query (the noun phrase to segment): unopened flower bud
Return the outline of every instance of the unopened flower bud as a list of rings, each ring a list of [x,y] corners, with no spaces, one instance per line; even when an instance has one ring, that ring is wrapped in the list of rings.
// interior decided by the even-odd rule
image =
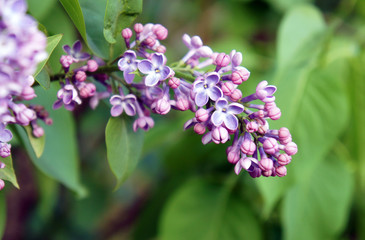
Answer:
[[[0,191],[5,187],[5,183],[1,178],[0,181]]]
[[[246,125],[246,130],[250,133],[256,132],[258,129],[258,125],[255,121],[251,121],[247,124]]]
[[[296,154],[298,149],[297,150],[297,145],[293,142],[289,142],[291,143],[286,144],[284,150],[289,156],[295,155]]]
[[[84,82],[86,80],[87,76],[85,72],[83,71],[78,71],[75,76],[75,79],[80,82]]]
[[[38,138],[43,136],[44,134],[44,129],[42,127],[36,126],[33,130],[32,132],[35,137]]]
[[[255,152],[256,148],[256,144],[251,140],[249,140],[245,139],[240,147],[241,151],[245,154],[247,155],[251,155]]]
[[[33,88],[28,86],[26,87],[24,87],[23,92],[22,90],[21,97],[25,100],[30,100],[34,98],[35,96],[36,98],[36,95]]]
[[[236,52],[233,56],[232,59],[232,63],[234,66],[238,66],[241,65],[242,61],[242,54],[240,52]]]
[[[68,69],[73,62],[73,60],[72,56],[66,55],[62,55],[60,59],[60,62],[63,68]]]
[[[180,97],[176,102],[176,106],[179,110],[184,111],[188,110],[189,108],[189,103],[188,99],[184,97]]]
[[[289,129],[285,127],[281,127],[283,128],[280,128],[278,132],[279,140],[280,141],[282,141],[290,137],[291,137],[291,135]]]
[[[273,166],[273,161],[270,159],[266,157],[264,157],[260,160],[259,164],[259,168],[260,167],[262,171],[268,171],[272,170]],[[271,176],[271,173],[270,174]]]
[[[269,171],[262,171],[262,176],[267,177],[268,177],[272,176],[272,170],[267,170]]]
[[[242,94],[241,90],[237,89],[235,89],[230,96],[230,98],[233,102],[237,102],[242,98]]]
[[[285,166],[280,166],[275,169],[276,173],[277,176],[279,177],[283,177],[287,175],[287,170]]]
[[[269,118],[273,120],[277,120],[280,119],[281,115],[281,111],[280,108],[276,107],[274,108],[272,108],[268,110],[268,114]]]
[[[280,154],[277,158],[278,163],[283,166],[286,165],[288,165],[291,161],[291,156],[290,156],[285,153],[284,154]]]
[[[157,45],[156,52],[161,53],[165,53],[166,51],[166,47],[162,45],[159,45],[158,47]]]
[[[142,24],[140,23],[136,23],[134,26],[134,31],[138,34],[142,32],[144,28]]]
[[[279,151],[279,147],[276,139],[269,137],[271,138],[268,138],[264,141],[263,146],[265,152],[269,154],[274,155],[275,153],[275,152]]]
[[[213,53],[212,49],[210,47],[206,46],[204,46],[200,47],[197,51],[198,55],[201,57],[206,58],[211,57],[211,56]]]
[[[156,39],[152,37],[147,37],[144,41],[144,42],[147,46],[152,47],[155,45],[156,41]]]
[[[221,126],[220,126],[216,128],[212,131],[212,138],[213,142],[217,144],[221,143],[225,143],[228,140],[229,136],[227,129]]]
[[[198,36],[193,36],[191,39],[191,45],[195,47],[195,48],[199,48],[203,46],[203,43],[200,37]]]
[[[97,62],[94,60],[88,60],[87,63],[88,71],[91,72],[95,72],[98,68],[99,67]]]
[[[227,158],[227,159],[230,163],[235,164],[240,160],[240,153],[236,151],[230,151],[229,153],[228,151]]]
[[[153,32],[156,36],[158,40],[163,40],[167,38],[168,34],[168,30],[163,26],[159,24],[157,24],[153,26]]]
[[[204,125],[200,123],[197,123],[196,125],[195,123],[194,130],[197,134],[201,135],[205,133],[206,129]]]
[[[242,68],[242,69],[234,71],[232,74],[232,81],[233,83],[239,85],[243,83],[241,82],[247,81],[248,77],[249,79],[250,73],[246,68]]]
[[[122,37],[125,39],[129,39],[131,38],[133,34],[131,29],[130,28],[126,28],[122,30]]]
[[[7,143],[1,143],[0,141],[0,155],[2,158],[6,158],[6,157],[10,156],[11,152],[11,145]]]
[[[170,111],[171,107],[170,103],[165,99],[163,98],[161,99],[159,99],[156,103],[155,109],[156,113],[163,115],[167,114]]]
[[[228,81],[224,83],[223,84],[221,88],[223,93],[223,94],[227,96],[231,96],[233,93],[235,89],[235,87],[233,83],[229,81]]]
[[[275,102],[267,102],[269,103],[265,103],[264,108],[266,111],[270,111],[268,110],[273,109],[277,107]]]
[[[227,55],[224,53],[219,53],[214,60],[214,63],[218,68],[225,67],[229,64],[231,60],[229,55]]]
[[[175,77],[173,77],[169,79],[168,84],[172,89],[175,89],[179,87],[180,85],[180,79]]]
[[[209,111],[203,108],[199,108],[196,112],[195,115],[196,119],[200,122],[206,122],[209,118],[210,114],[209,116]]]

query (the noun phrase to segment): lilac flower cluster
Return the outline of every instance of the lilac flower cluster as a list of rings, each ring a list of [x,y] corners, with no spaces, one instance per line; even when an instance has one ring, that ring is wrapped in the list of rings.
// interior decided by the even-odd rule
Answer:
[[[5,127],[9,124],[31,125],[33,129],[33,134],[37,137],[43,136],[43,130],[37,123],[38,118],[45,120],[49,123],[51,121],[44,109],[39,109],[39,106],[30,106],[23,103],[19,103],[19,101],[30,100],[36,96],[32,87],[34,80],[32,76],[35,72],[38,63],[46,58],[47,54],[45,50],[47,40],[44,34],[38,30],[38,23],[26,13],[27,7],[25,0],[0,0],[0,97],[0,156],[3,158],[10,156],[10,150],[11,146],[9,142],[12,138],[12,133]],[[3,187],[4,183],[0,178],[0,191]],[[0,161],[0,169],[5,167],[5,164]]]
[[[134,27],[134,32],[128,28],[124,29],[122,33],[127,49],[118,60],[118,70],[122,72],[123,78],[118,76],[106,77],[103,81],[110,95],[111,115],[115,118],[124,112],[130,116],[138,115],[133,125],[134,132],[139,128],[147,131],[155,125],[150,113],[165,115],[172,109],[183,111],[189,110],[195,113],[194,117],[185,123],[184,129],[193,128],[196,133],[202,135],[203,145],[212,142],[217,144],[226,142],[232,137],[232,145],[227,148],[227,157],[229,162],[235,165],[236,175],[244,168],[252,177],[267,176],[277,176],[281,177],[286,175],[286,165],[290,163],[292,155],[296,154],[297,146],[292,140],[291,135],[288,129],[270,130],[267,119],[276,120],[282,115],[280,109],[276,106],[274,94],[276,90],[275,86],[268,85],[267,81],[260,82],[253,94],[243,97],[239,86],[249,78],[250,72],[242,65],[242,54],[234,50],[229,54],[213,52],[211,48],[204,45],[200,37],[184,35],[182,40],[189,50],[179,62],[170,65],[166,65],[167,60],[164,54],[167,49],[159,42],[168,36],[168,30],[160,24],[148,24],[144,25],[137,23]],[[63,103],[67,109],[72,110],[76,104],[81,104],[80,96],[81,90],[78,85],[81,81],[77,77],[81,69],[87,69],[87,75],[94,75],[85,66],[72,71],[71,78],[66,78],[66,83],[59,92],[56,106]],[[69,55],[60,59],[66,74],[69,66],[64,64],[66,58],[75,60],[70,51]],[[73,52],[79,52],[80,48],[76,43],[73,48]],[[257,100],[264,104],[253,104]],[[106,65],[105,70],[112,69]],[[107,93],[102,97],[109,97]]]

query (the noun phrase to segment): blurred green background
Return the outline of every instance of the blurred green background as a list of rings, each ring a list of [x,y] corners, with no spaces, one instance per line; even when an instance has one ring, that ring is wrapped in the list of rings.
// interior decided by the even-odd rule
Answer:
[[[282,109],[282,119],[270,123],[271,130],[285,126],[290,129],[299,151],[288,167],[288,175],[283,178],[269,178],[251,179],[247,173],[234,174],[232,165],[227,162],[225,152],[230,143],[202,145],[200,137],[190,131],[183,131],[183,123],[194,115],[190,112],[171,112],[165,117],[155,116],[156,124],[144,137],[142,156],[135,171],[119,190],[113,191],[116,182],[107,162],[105,143],[105,128],[110,115],[108,106],[102,103],[94,112],[85,104],[71,115],[61,110],[51,111],[51,117],[61,120],[53,127],[45,128],[49,148],[40,161],[34,161],[35,167],[22,147],[14,147],[13,156],[15,168],[21,190],[8,186],[6,190],[7,216],[4,239],[160,239],[165,240],[192,239],[206,240],[217,239],[296,239],[365,239],[365,126],[365,49],[365,1],[357,0],[199,0],[144,0],[142,13],[135,22],[160,23],[169,29],[169,36],[165,43],[169,63],[179,60],[187,50],[181,41],[182,34],[199,35],[214,51],[229,53],[233,48],[243,53],[243,65],[251,71],[250,79],[240,87],[244,95],[251,94],[259,82],[264,79],[277,86],[277,105]],[[29,11],[47,30],[49,36],[62,33],[64,37],[49,61],[50,68],[57,72],[60,68],[58,60],[62,52],[61,45],[69,44],[81,38],[69,17],[57,0],[28,0]],[[102,0],[79,0],[88,28],[102,29],[106,2]],[[51,178],[43,173],[55,166],[72,168],[73,173]],[[40,102],[51,105],[58,90],[54,86],[46,94],[39,88]],[[77,142],[67,160],[62,154],[63,146]],[[61,131],[69,131],[72,140],[59,138]],[[58,158],[51,154],[56,150],[60,152]],[[74,158],[81,163],[69,163]],[[106,51],[101,46],[99,55]]]

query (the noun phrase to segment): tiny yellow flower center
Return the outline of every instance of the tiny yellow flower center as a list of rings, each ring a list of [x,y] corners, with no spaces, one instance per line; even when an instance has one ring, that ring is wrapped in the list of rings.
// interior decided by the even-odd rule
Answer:
[[[223,107],[222,112],[226,112],[227,110],[228,109],[224,108]]]
[[[158,73],[161,71],[159,69],[155,69],[155,72]]]
[[[208,85],[206,84],[204,84],[204,88],[207,89],[208,87]]]

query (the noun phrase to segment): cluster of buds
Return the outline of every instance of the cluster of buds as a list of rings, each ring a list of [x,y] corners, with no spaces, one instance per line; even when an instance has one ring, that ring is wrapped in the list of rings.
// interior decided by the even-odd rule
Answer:
[[[292,157],[297,151],[297,146],[292,140],[291,135],[288,129],[270,130],[267,119],[276,120],[282,115],[280,109],[276,106],[274,94],[276,90],[275,86],[268,85],[267,81],[260,82],[253,94],[243,97],[239,86],[249,79],[250,73],[245,67],[241,66],[242,60],[242,54],[234,50],[229,54],[213,52],[211,48],[204,45],[200,37],[184,35],[182,40],[189,50],[181,60],[168,66],[165,54],[166,48],[159,42],[167,37],[168,33],[167,29],[159,24],[149,24],[143,25],[138,23],[134,25],[134,32],[128,28],[124,29],[122,33],[127,49],[121,56],[118,62],[118,70],[123,73],[123,78],[115,78],[105,82],[110,92],[111,115],[115,117],[120,115],[124,112],[130,116],[138,115],[133,125],[134,132],[138,129],[148,130],[155,125],[150,113],[165,115],[172,109],[183,111],[190,110],[196,115],[185,123],[184,129],[193,128],[196,133],[202,135],[203,145],[212,142],[218,144],[225,143],[232,137],[232,145],[227,148],[227,157],[229,162],[235,165],[236,175],[244,168],[252,177],[267,176],[277,176],[281,177],[286,175],[286,165],[290,163]],[[77,78],[78,70],[73,70],[72,80],[66,79],[73,87],[68,90],[68,97],[65,98],[65,84],[59,93],[58,102],[62,101],[68,109],[72,111],[73,107],[67,107],[65,100],[70,104],[79,103],[77,87],[78,82]],[[255,100],[261,101],[264,105],[252,104]]]
[[[6,127],[8,124],[31,125],[34,137],[39,137],[43,135],[44,131],[37,123],[38,118],[51,124],[51,121],[44,109],[39,109],[39,106],[35,106],[23,103],[36,97],[33,87],[34,79],[31,75],[35,73],[38,63],[47,57],[46,49],[47,40],[44,34],[38,30],[38,23],[26,13],[27,7],[25,0],[0,0],[0,44],[1,48],[0,55],[0,156],[3,158],[10,156],[10,150],[11,146],[9,142],[12,138],[12,133]],[[4,186],[4,182],[0,178],[0,191]],[[0,170],[6,166],[0,161]]]

